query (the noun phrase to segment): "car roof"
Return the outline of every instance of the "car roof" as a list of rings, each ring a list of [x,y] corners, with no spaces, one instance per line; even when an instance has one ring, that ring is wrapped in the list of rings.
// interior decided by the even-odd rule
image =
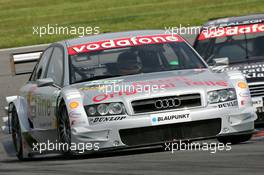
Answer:
[[[229,26],[234,26],[238,25],[247,24],[259,23],[264,22],[264,14],[250,14],[252,15],[239,16],[229,17],[213,19],[210,20],[203,25],[203,27],[217,27],[224,26],[222,27]]]
[[[96,35],[85,36],[83,37],[66,40],[64,41],[67,43],[67,47],[76,45],[85,44],[90,42],[94,42],[106,40],[121,38],[128,38],[138,36],[154,35],[161,34],[165,34],[166,30],[136,30],[134,31],[117,32],[111,33],[104,33]],[[168,34],[168,30],[167,32],[166,34]]]

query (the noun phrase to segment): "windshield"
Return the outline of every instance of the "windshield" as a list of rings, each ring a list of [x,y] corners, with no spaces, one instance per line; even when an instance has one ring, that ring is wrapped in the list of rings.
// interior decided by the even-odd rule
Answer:
[[[221,32],[218,33],[218,35],[214,37],[210,37],[210,33],[208,34],[206,40],[202,33],[199,35],[194,47],[198,52],[209,64],[213,63],[213,58],[219,58],[228,57],[230,64],[233,64],[243,62],[255,62],[259,60],[264,60],[264,32],[260,31],[254,32],[253,27],[251,31],[247,27],[248,33],[244,27],[244,32],[239,33],[240,25],[237,29],[236,27],[231,27],[230,30],[235,31],[238,29],[238,32],[233,34],[230,32],[230,35],[227,35],[228,31],[229,30],[225,30],[226,33],[224,35],[220,35]]]
[[[70,71],[70,78],[71,84],[84,81],[95,80],[105,78],[129,75],[144,73],[160,72],[164,71],[181,70],[185,69],[206,68],[206,66],[197,55],[186,43],[182,42],[168,42],[170,43],[154,44],[149,44],[119,48],[96,51],[76,54],[69,57]]]

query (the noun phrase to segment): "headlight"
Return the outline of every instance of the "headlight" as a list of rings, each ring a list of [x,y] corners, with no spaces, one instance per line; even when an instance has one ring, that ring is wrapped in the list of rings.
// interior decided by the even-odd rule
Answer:
[[[121,114],[123,111],[123,106],[119,103],[113,103],[109,104],[109,113],[112,114]]]
[[[220,100],[219,98],[220,102],[228,101],[229,97],[229,91],[227,90],[223,90],[219,91]]]
[[[211,91],[207,93],[208,99],[208,103],[212,104],[213,103],[225,102],[226,101],[235,100],[236,98],[236,93],[235,89],[229,88],[231,89],[225,89],[221,90]]]
[[[216,91],[211,91],[213,92],[208,92],[208,99],[209,103],[215,103],[219,102],[220,98],[219,93]]]
[[[109,111],[108,105],[104,104],[101,104],[97,106],[97,110],[100,115],[106,115]]]
[[[229,91],[229,98],[232,99],[236,99],[236,93],[234,89],[232,90],[234,91]]]
[[[97,116],[114,115],[121,115],[125,113],[125,109],[123,104],[121,103],[116,102],[114,103],[109,103],[101,104],[91,105],[85,106],[85,109],[88,116]]]
[[[95,107],[93,106],[89,106],[88,109],[88,114],[93,115],[97,114],[95,113],[97,112]]]

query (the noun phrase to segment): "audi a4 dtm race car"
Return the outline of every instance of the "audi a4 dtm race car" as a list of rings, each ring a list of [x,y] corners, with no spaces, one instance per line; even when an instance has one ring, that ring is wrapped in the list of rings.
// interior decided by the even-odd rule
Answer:
[[[216,64],[221,65],[217,71],[234,70],[240,70],[244,75],[248,83],[253,104],[257,111],[258,118],[255,123],[258,125],[264,125],[264,109],[263,105],[264,89],[264,14],[256,14],[258,15],[253,15],[225,18],[221,18],[216,20],[212,20],[203,25],[201,32],[198,36],[194,45],[194,47],[206,61],[210,65]],[[250,94],[240,94],[240,96],[247,96]]]
[[[246,96],[249,92],[244,76],[238,71],[230,71],[222,73],[214,73],[196,52],[184,39],[177,35],[167,34],[162,30],[144,30],[103,34],[62,41],[50,45],[43,53],[34,69],[29,81],[21,88],[18,96],[7,97],[8,107],[8,117],[4,118],[5,126],[1,127],[11,137],[18,158],[23,159],[39,154],[41,148],[43,153],[55,152],[79,154],[78,145],[83,143],[91,145],[85,149],[85,154],[97,151],[127,148],[162,144],[171,141],[217,138],[222,142],[238,143],[249,140],[254,130],[254,121],[256,117],[250,96]],[[44,149],[43,143],[53,144],[52,149]]]

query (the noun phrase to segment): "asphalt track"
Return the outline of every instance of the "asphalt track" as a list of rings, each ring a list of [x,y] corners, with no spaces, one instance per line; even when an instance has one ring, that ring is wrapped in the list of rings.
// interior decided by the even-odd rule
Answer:
[[[202,175],[221,174],[260,174],[264,174],[264,139],[263,134],[259,133],[258,137],[254,137],[252,141],[237,145],[233,145],[231,151],[219,151],[213,154],[208,151],[195,151],[185,150],[187,151],[166,152],[161,148],[157,148],[138,150],[132,150],[86,156],[67,158],[58,156],[54,156],[46,158],[38,158],[31,161],[20,162],[14,157],[7,157],[3,150],[2,145],[0,147],[0,174],[16,174],[24,175],[35,174],[64,174],[89,174],[93,175],[128,174],[132,175],[139,174],[145,175],[150,174],[154,175],[159,174],[198,174]],[[19,87],[29,79],[27,75],[11,77],[8,58],[8,53],[4,52],[0,52],[0,116],[4,116],[5,96],[17,94]],[[4,137],[0,134],[0,139]]]

